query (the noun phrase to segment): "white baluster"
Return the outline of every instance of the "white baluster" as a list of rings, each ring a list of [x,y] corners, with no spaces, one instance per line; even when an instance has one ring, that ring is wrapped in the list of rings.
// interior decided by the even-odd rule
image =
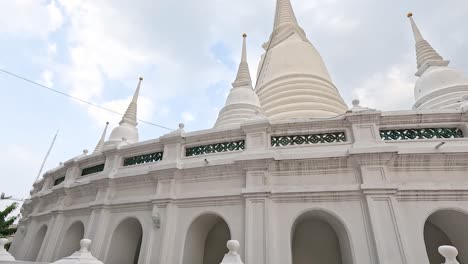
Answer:
[[[240,247],[240,243],[236,240],[231,240],[227,242],[227,247],[229,250],[229,251],[224,257],[221,263],[219,264],[243,264],[243,263],[238,252],[238,251]]]
[[[456,260],[457,254],[458,256],[458,251],[455,247],[451,246],[440,246],[438,250],[439,252],[446,260],[444,264],[461,264]]]
[[[80,242],[80,250],[76,252],[72,255],[68,257],[64,258],[53,263],[51,264],[74,264],[78,263],[89,264],[103,264],[103,263],[92,256],[89,250],[89,248],[91,244],[91,240],[87,239],[82,239]]]
[[[0,261],[15,261],[15,259],[10,253],[6,251],[5,246],[8,242],[8,239],[4,238],[1,238],[0,241]]]

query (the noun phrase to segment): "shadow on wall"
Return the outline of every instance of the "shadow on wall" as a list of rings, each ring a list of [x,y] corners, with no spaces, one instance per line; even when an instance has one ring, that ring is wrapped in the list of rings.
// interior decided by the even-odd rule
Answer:
[[[36,234],[33,241],[31,245],[28,253],[25,259],[27,261],[36,261],[41,248],[48,229],[47,225],[43,225]]]
[[[230,230],[226,222],[219,216],[212,214],[205,214],[194,220],[188,229],[185,241],[184,248],[183,264],[220,264],[224,256],[228,251],[226,247],[226,244],[231,238]]]
[[[292,264],[299,264],[322,263],[335,264],[353,264],[353,259],[349,239],[345,228],[341,222],[332,215],[322,211],[314,210],[302,214],[295,222],[292,229],[291,236]]]
[[[108,251],[107,256],[105,263],[120,264],[137,264],[139,258],[141,245],[143,237],[143,231],[142,227],[140,223],[137,219],[133,218],[128,218],[130,219],[123,220],[117,227],[113,233]]]
[[[63,238],[60,249],[59,254],[58,254],[56,259],[61,259],[68,256],[72,255],[72,254],[80,249],[80,242],[84,237],[84,227],[83,222],[79,221],[74,223],[68,228],[68,229]]]

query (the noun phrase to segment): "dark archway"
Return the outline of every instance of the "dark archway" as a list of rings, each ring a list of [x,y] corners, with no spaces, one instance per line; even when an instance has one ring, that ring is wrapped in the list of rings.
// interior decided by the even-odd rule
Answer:
[[[349,239],[345,228],[342,223],[330,214],[320,211],[310,211],[301,215],[296,221],[292,228],[291,237],[292,263],[295,264],[349,264],[353,263],[353,259]]]
[[[424,240],[429,261],[430,264],[437,264],[444,263],[445,259],[438,253],[438,247],[444,245],[450,245],[459,249],[459,255],[458,259],[460,263],[465,263],[468,259],[468,252],[460,249],[464,249],[468,248],[468,215],[454,210],[442,210],[436,212],[429,216],[424,226]]]
[[[119,264],[138,264],[143,235],[143,231],[142,227],[140,223],[137,219],[133,218],[129,218],[121,222],[114,231],[111,240],[109,250],[108,250],[106,263]]]
[[[48,227],[45,225],[43,225],[36,234],[32,241],[29,252],[25,260],[28,261],[36,261],[39,253],[42,247],[44,239],[46,235]]]
[[[183,264],[220,264],[227,251],[226,244],[231,238],[230,230],[226,222],[219,216],[212,214],[205,214],[194,220],[188,230],[185,241],[184,248]]]
[[[72,255],[72,254],[80,249],[80,242],[84,237],[84,227],[83,222],[79,221],[74,223],[69,227],[64,236],[61,244],[59,254],[58,254],[56,259],[61,259],[68,256]]]

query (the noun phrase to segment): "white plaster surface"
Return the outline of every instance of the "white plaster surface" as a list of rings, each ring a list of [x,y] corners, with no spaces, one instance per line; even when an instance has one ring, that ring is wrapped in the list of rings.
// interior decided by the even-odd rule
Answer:
[[[9,252],[18,260],[52,262],[67,252],[83,237],[94,241],[89,250],[96,259],[108,264],[141,264],[160,263],[183,264],[218,264],[225,259],[225,263],[270,264],[335,263],[352,264],[407,264],[420,263],[439,264],[441,257],[435,257],[438,244],[448,244],[460,249],[459,262],[468,264],[468,118],[464,106],[453,109],[424,109],[384,112],[360,106],[357,100],[349,111],[332,81],[319,54],[298,25],[289,0],[279,0],[272,39],[264,45],[268,50],[256,90],[267,118],[244,119],[233,125],[186,133],[182,124],[178,130],[153,140],[138,142],[136,126],[136,100],[139,88],[117,131],[99,152],[70,159],[60,166],[45,173],[44,178],[34,184],[30,199],[24,202],[18,232]],[[380,134],[382,130],[404,130],[422,128],[458,128],[465,137],[385,141]],[[291,137],[329,134],[343,132],[347,140],[341,142],[326,140],[322,143],[273,146],[271,137]],[[233,90],[248,86],[244,64],[240,70],[226,109],[233,106],[242,112],[258,103]],[[245,149],[187,157],[186,148],[236,141],[245,140]],[[164,151],[162,161],[123,167],[125,158]],[[81,177],[81,169],[105,163],[104,171]],[[422,81],[432,70],[422,56],[420,62]],[[442,58],[425,43],[420,42],[433,61]],[[224,246],[228,240],[237,240],[241,246],[231,247],[229,254]],[[53,187],[53,181],[60,175],[67,175],[64,183]],[[75,222],[83,223],[83,231],[72,229]],[[432,81],[424,89],[431,90],[424,98],[432,95]],[[415,39],[422,40],[419,30],[415,30]],[[226,114],[232,122],[234,114]]]

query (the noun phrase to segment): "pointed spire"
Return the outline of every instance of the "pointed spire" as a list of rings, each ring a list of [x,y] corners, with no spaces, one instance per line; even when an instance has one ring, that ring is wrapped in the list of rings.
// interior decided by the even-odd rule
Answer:
[[[408,13],[407,17],[409,18],[412,28],[416,44],[417,65],[418,69],[417,76],[421,76],[429,66],[433,65],[442,66],[447,66],[449,63],[449,61],[445,61],[442,56],[441,57],[430,44],[425,40],[415,22],[413,18],[413,13]]]
[[[133,97],[122,119],[119,124],[119,126],[113,129],[110,135],[109,140],[106,144],[113,145],[118,145],[123,143],[130,144],[137,143],[139,140],[137,125],[137,103],[141,85],[143,78],[139,77],[139,82]]]
[[[290,0],[277,0],[276,13],[275,15],[274,30],[276,30],[282,26],[287,24],[291,24],[297,26],[298,26],[298,23],[291,4]]]
[[[136,89],[133,97],[120,123],[118,124],[128,123],[135,126],[137,125],[137,103],[141,85],[143,78],[141,77],[140,76],[138,85]]]
[[[226,127],[235,125],[239,125],[249,120],[257,118],[258,114],[256,113],[263,113],[258,96],[253,89],[247,61],[246,40],[247,35],[243,33],[243,43],[241,59],[236,79],[232,85],[233,87],[230,91],[224,107],[220,112],[217,120],[214,126],[216,128]]]
[[[423,41],[424,39],[422,35],[413,18],[413,14],[412,13],[408,13],[407,17],[411,20],[410,21],[414,35],[415,40],[416,42]]]
[[[101,137],[98,143],[95,148],[94,153],[97,153],[102,152],[105,142],[106,135],[109,122],[106,122],[106,125],[103,132]]]
[[[243,43],[241,61],[239,65],[237,76],[235,81],[233,84],[234,88],[242,85],[248,85],[252,84],[249,68],[247,61],[246,41],[247,35],[243,33]]]

